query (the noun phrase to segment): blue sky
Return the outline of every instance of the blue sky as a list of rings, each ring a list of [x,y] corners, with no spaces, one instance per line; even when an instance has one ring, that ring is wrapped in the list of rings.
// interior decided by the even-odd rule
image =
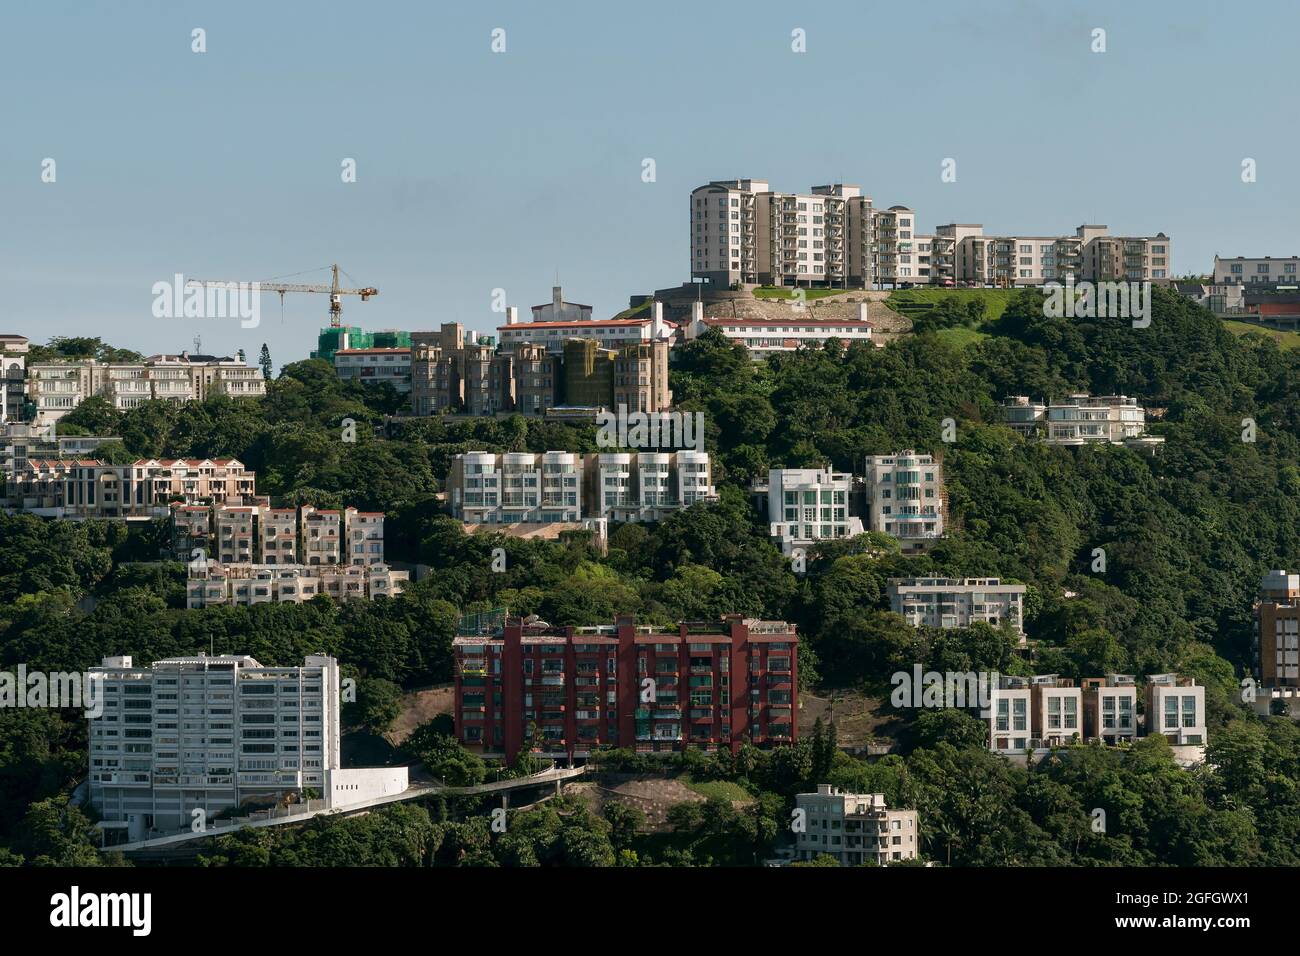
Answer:
[[[688,192],[711,178],[756,177],[786,191],[837,180],[859,183],[878,205],[912,205],[925,232],[942,222],[982,222],[990,232],[1052,234],[1097,221],[1125,234],[1170,233],[1176,273],[1208,269],[1214,254],[1299,254],[1294,164],[1300,133],[1284,108],[1293,89],[1295,7],[1282,2],[954,2],[531,2],[507,3],[38,3],[0,11],[0,329],[44,341],[51,335],[92,335],[145,352],[181,350],[201,333],[205,352],[270,347],[277,366],[306,356],[327,316],[324,296],[298,296],[265,296],[259,329],[228,320],[155,319],[151,285],[174,275],[251,280],[314,269],[335,261],[382,295],[367,302],[345,300],[345,320],[369,328],[430,329],[447,320],[488,332],[502,321],[489,307],[493,288],[522,308],[548,300],[557,270],[567,297],[609,316],[636,294],[688,279]],[[342,159],[357,159],[357,183],[340,182]],[[1258,182],[1241,183],[1242,158],[1257,160]],[[1107,30],[1107,53],[1089,51],[1094,27]],[[957,182],[939,181],[944,157],[957,159]],[[507,53],[490,52],[491,30],[505,28]],[[206,29],[207,53],[190,52],[194,27]],[[794,28],[807,31],[807,53],[790,52]],[[57,183],[39,180],[45,157],[57,162]],[[645,157],[656,161],[657,182],[640,181]]]

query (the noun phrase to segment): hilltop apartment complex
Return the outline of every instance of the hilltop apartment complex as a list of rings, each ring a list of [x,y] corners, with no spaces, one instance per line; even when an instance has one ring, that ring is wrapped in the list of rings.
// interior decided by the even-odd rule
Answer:
[[[112,844],[191,829],[198,809],[208,823],[224,812],[245,812],[314,796],[332,807],[402,792],[408,785],[406,768],[342,769],[340,754],[340,684],[337,660],[326,656],[308,656],[300,667],[266,667],[245,655],[170,658],[137,668],[130,657],[109,657],[89,673],[102,683],[103,713],[89,722],[89,797]]]
[[[920,234],[915,209],[901,205],[876,210],[859,186],[840,183],[814,187],[809,193],[774,192],[764,179],[715,180],[692,191],[690,199],[690,272],[694,279],[730,287],[739,284],[865,288],[911,284],[1029,286],[1067,279],[1102,281],[1165,281],[1170,278],[1171,242],[1163,232],[1152,236],[1110,236],[1105,225],[1080,225],[1073,235],[1039,236],[985,235],[982,224],[950,224],[938,226],[933,234]]]
[[[797,735],[797,638],[794,625],[730,616],[719,623],[684,623],[671,630],[636,624],[631,617],[619,616],[613,625],[553,628],[543,622],[507,617],[487,634],[462,634],[454,639],[456,732],[462,744],[479,753],[511,759],[530,746],[557,759],[584,759],[595,747],[624,747],[640,753],[677,753],[689,746],[737,751],[743,742],[761,747],[794,742]]]

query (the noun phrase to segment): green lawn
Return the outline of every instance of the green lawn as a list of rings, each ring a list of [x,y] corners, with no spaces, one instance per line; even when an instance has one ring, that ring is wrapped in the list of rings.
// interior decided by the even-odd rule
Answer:
[[[1300,333],[1268,329],[1249,323],[1232,320],[1223,320],[1223,325],[1231,332],[1236,335],[1244,335],[1248,333],[1257,333],[1272,338],[1282,349],[1289,350],[1300,349]]]
[[[753,797],[746,789],[733,781],[695,781],[688,775],[683,775],[680,779],[681,783],[690,789],[708,798],[716,797],[730,801],[752,802]]]
[[[935,334],[939,339],[958,348],[962,348],[990,337],[988,333],[968,327],[954,327],[946,329],[938,330]]]
[[[754,298],[772,300],[789,300],[795,298],[796,290],[788,287],[758,287],[752,291]],[[806,301],[814,300],[855,291],[843,289],[804,288],[800,290],[804,295]]]
[[[893,310],[909,317],[927,310],[947,298],[955,297],[964,304],[972,298],[982,298],[985,303],[985,322],[992,322],[998,319],[1012,299],[1024,290],[1016,289],[926,288],[922,289],[900,290],[892,291],[885,304]]]

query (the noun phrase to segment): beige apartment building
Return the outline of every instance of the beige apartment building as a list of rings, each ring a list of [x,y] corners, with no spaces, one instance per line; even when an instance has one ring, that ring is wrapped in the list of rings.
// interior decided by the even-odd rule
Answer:
[[[203,548],[207,556],[224,565],[256,564],[269,566],[376,565],[384,563],[384,514],[349,508],[342,510],[319,510],[309,505],[301,508],[274,508],[264,499],[249,499],[249,504],[219,504],[214,506],[173,504],[171,510],[173,556],[189,561],[197,548]]]
[[[36,423],[56,422],[90,396],[103,396],[119,411],[127,411],[151,400],[182,402],[193,400],[201,401],[213,395],[223,395],[234,398],[261,397],[267,392],[261,368],[247,365],[241,349],[234,358],[182,353],[178,355],[157,354],[139,363],[103,363],[93,359],[29,364],[27,368],[27,399],[34,405]]]
[[[3,496],[3,476],[11,473],[30,459],[56,460],[63,459],[92,459],[100,445],[121,440],[116,436],[86,436],[58,435],[54,423],[39,424],[20,421],[10,421],[0,424],[0,496]],[[0,381],[0,391],[4,383]]]
[[[917,858],[920,844],[919,819],[916,810],[890,810],[883,795],[846,793],[826,784],[819,784],[816,793],[796,794],[796,810],[801,811],[803,827],[795,830],[795,858],[806,862],[822,855],[832,855],[843,867],[870,864],[884,865]]]
[[[110,465],[95,459],[75,460],[29,460],[6,478],[6,499],[8,507],[47,516],[72,519],[99,518],[147,519],[168,516],[172,502],[243,504],[255,497],[255,475],[236,459],[138,460],[129,465]]]
[[[865,460],[865,491],[871,530],[883,532],[897,539],[905,552],[915,552],[923,549],[944,534],[945,497],[941,462],[932,455],[908,449],[895,454],[867,456]]]
[[[1300,257],[1237,257],[1223,258],[1215,255],[1213,270],[1213,285],[1296,285],[1300,277]]]
[[[743,179],[714,181],[693,191],[690,199],[691,276],[724,286],[740,283],[799,286],[866,287],[871,283],[873,219],[872,199],[862,195],[860,185],[838,183],[816,186],[808,194],[772,192],[766,180]]]
[[[1109,674],[1105,677],[1085,678],[1081,681],[1084,712],[1084,739],[1096,739],[1111,745],[1131,740],[1137,737],[1137,687],[1134,675]]]
[[[1151,237],[1110,237],[1104,225],[1080,225],[1073,236],[985,236],[981,224],[950,224],[937,226],[934,242],[940,253],[931,255],[935,265],[933,280],[938,284],[968,284],[999,287],[1034,286],[1070,279],[1096,281],[1161,281],[1170,279],[1171,242],[1163,232]]]
[[[319,595],[326,595],[337,601],[368,600],[382,596],[396,596],[409,578],[409,572],[392,570],[385,564],[326,565],[225,563],[211,562],[201,569],[192,572],[187,583],[187,608],[194,609],[223,605],[244,606],[268,603],[303,603]]]
[[[584,467],[587,495],[588,516],[619,522],[659,521],[673,511],[689,507],[698,502],[717,500],[717,494],[711,482],[710,458],[707,453],[694,451],[644,452],[608,452],[588,456]]]

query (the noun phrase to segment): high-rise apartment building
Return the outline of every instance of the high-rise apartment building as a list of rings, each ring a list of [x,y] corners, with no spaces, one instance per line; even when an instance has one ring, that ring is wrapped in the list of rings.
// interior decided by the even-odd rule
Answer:
[[[889,578],[887,589],[892,611],[900,615],[913,627],[964,628],[980,621],[995,627],[1009,625],[1024,643],[1025,639],[1023,624],[1025,585],[1005,583],[998,578]]]
[[[205,826],[223,813],[238,813],[315,798],[329,808],[403,792],[408,785],[406,768],[342,769],[340,755],[340,680],[337,660],[326,656],[308,656],[300,667],[266,667],[247,655],[200,656],[160,659],[149,666],[134,666],[131,657],[109,657],[89,672],[100,685],[104,709],[89,725],[89,797],[112,844],[190,830],[197,821]]]
[[[636,624],[631,617],[619,616],[613,625],[556,628],[539,622],[509,616],[489,633],[462,634],[454,639],[456,728],[459,740],[471,750],[512,759],[527,746],[559,759],[584,759],[597,747],[624,747],[640,753],[680,752],[689,746],[736,751],[743,743],[763,747],[795,742],[797,734],[797,636],[793,625],[729,615],[720,623],[684,623],[668,629]]]
[[[945,499],[941,462],[931,454],[919,453],[909,449],[895,454],[867,456],[865,460],[865,488],[870,528],[890,535],[899,540],[904,552],[917,552],[943,535],[944,529]]]
[[[871,237],[874,227],[871,199],[862,195],[859,186],[840,183],[816,186],[807,195],[773,192],[765,180],[726,180],[712,182],[692,191],[690,224],[692,277],[727,286],[737,283],[802,286],[865,287],[872,281]]]
[[[861,519],[849,514],[849,503],[853,488],[853,476],[847,473],[837,473],[827,469],[793,469],[775,468],[769,470],[766,483],[757,480],[751,490],[767,511],[770,536],[778,541],[784,554],[790,555],[797,549],[805,549],[822,540],[851,537],[865,532]]]
[[[914,810],[889,810],[883,794],[863,794],[845,793],[827,784],[819,784],[816,793],[796,794],[796,809],[802,812],[803,827],[795,830],[795,858],[804,862],[823,855],[833,856],[842,866],[855,866],[873,863],[879,865],[918,858],[920,839],[918,813]]]

